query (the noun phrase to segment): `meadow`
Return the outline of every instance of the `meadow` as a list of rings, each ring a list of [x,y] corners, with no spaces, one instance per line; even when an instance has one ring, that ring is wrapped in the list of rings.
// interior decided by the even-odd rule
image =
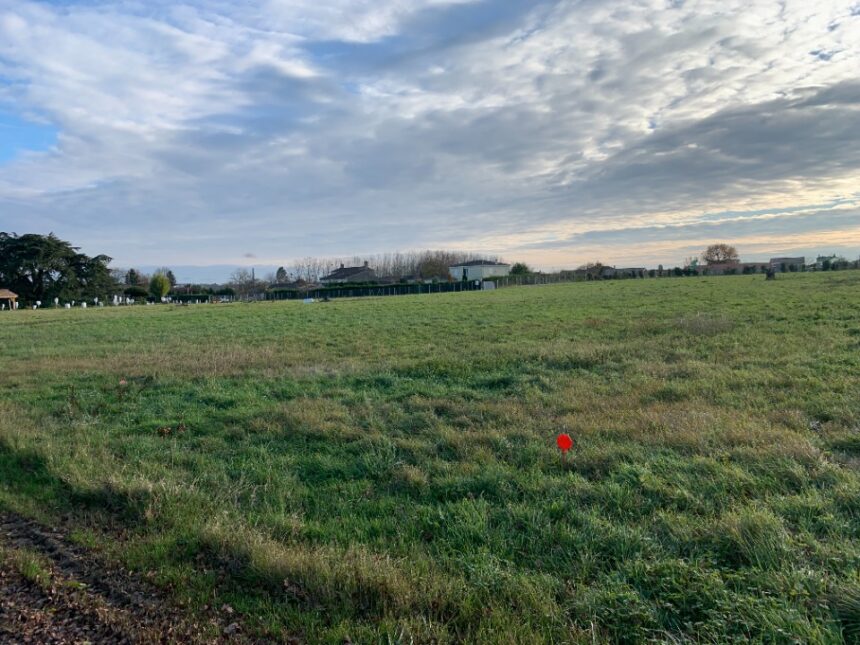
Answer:
[[[71,528],[73,539],[106,559],[147,576],[194,612],[213,606],[230,605],[253,635],[318,642],[763,642],[835,643],[860,640],[860,272],[784,275],[769,283],[761,276],[629,280],[304,304],[294,302],[3,312],[0,324],[0,509]],[[559,431],[571,434],[575,446],[564,464],[554,443]]]

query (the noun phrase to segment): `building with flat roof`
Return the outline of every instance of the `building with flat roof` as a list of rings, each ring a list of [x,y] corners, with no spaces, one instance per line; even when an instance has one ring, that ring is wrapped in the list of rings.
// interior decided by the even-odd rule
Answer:
[[[484,260],[476,260],[465,262],[455,265],[449,267],[449,271],[452,277],[456,280],[483,280],[492,277],[506,276],[510,274],[511,265],[500,262]]]

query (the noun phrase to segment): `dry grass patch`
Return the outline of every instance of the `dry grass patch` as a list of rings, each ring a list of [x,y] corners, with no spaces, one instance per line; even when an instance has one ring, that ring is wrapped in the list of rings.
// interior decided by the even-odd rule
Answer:
[[[697,314],[680,317],[675,322],[676,327],[683,332],[695,336],[713,336],[731,331],[736,327],[734,321],[725,315],[715,314],[697,313]]]

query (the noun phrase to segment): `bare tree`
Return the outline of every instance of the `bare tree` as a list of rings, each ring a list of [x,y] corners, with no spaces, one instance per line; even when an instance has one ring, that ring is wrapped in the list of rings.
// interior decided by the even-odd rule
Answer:
[[[736,263],[739,262],[739,256],[736,247],[723,243],[709,245],[702,255],[702,259],[708,264]]]
[[[416,274],[423,279],[437,279],[446,280],[450,278],[449,264],[443,258],[428,256],[421,260],[416,267]]]
[[[587,263],[578,267],[577,271],[583,271],[589,279],[600,277],[603,271],[606,266],[601,262],[597,261]]]
[[[295,261],[291,266],[289,272],[294,279],[301,279],[311,282],[315,282],[330,273],[342,264],[346,266],[361,266],[366,262],[381,276],[399,279],[408,276],[448,278],[448,267],[470,260],[482,260],[499,261],[497,256],[458,251],[426,250],[424,251],[397,252],[372,255],[329,258],[320,258],[308,257]]]
[[[231,274],[230,279],[229,286],[232,287],[238,297],[242,299],[250,299],[256,293],[261,290],[261,286],[258,281],[254,279],[253,273],[247,269],[243,268],[238,268]]]

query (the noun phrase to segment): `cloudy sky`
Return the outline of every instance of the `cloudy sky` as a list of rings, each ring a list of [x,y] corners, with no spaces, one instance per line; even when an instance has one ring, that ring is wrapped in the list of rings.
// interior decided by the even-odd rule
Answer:
[[[0,0],[0,231],[55,232],[92,252],[113,255],[118,265],[281,264],[305,255],[337,256],[425,248],[454,248],[491,253],[548,268],[574,266],[593,259],[620,265],[676,264],[712,241],[735,242],[745,259],[833,250],[855,258],[860,251],[860,2],[856,0],[291,0],[169,2],[165,0],[35,2]]]

